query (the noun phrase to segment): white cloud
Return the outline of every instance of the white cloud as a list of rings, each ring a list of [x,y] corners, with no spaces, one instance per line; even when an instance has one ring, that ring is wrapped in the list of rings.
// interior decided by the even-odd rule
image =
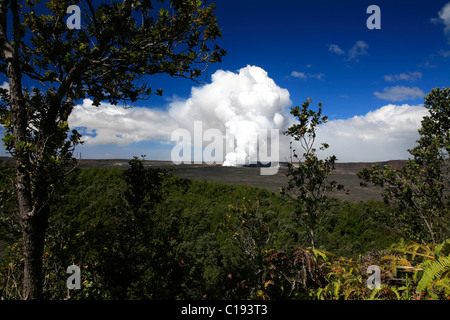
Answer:
[[[323,142],[330,144],[330,148],[326,150],[326,155],[335,154],[340,162],[374,161],[383,161],[397,159],[407,159],[410,155],[406,150],[413,147],[419,136],[417,131],[421,125],[421,121],[428,112],[422,105],[411,106],[406,104],[402,105],[394,105],[390,104],[363,115],[345,119],[332,120],[318,128],[317,133],[318,143]]]
[[[445,26],[444,30],[445,34],[449,36],[449,43],[450,41],[450,2],[448,2],[439,12],[438,14],[439,18],[441,21]]]
[[[10,86],[9,88],[9,82],[5,81],[4,81],[2,85],[0,85],[0,88],[9,90]]]
[[[283,109],[291,104],[288,91],[279,87],[268,75],[266,71],[256,66],[248,66],[239,70],[239,74],[228,71],[219,70],[212,75],[212,82],[199,88],[193,88],[191,96],[188,100],[170,105],[169,115],[179,123],[181,127],[192,131],[193,121],[203,121],[203,131],[212,128],[218,129],[224,134],[228,132],[236,138],[236,145],[235,152],[226,155],[225,165],[233,164],[237,160],[247,156],[254,157],[253,150],[248,149],[259,129],[283,128],[284,122],[284,113]]]
[[[365,41],[358,40],[355,44],[355,45],[348,50],[346,59],[349,61],[355,59],[358,61],[356,58],[359,56],[363,56],[368,54],[368,50],[369,46]],[[339,45],[333,44],[327,46],[329,51],[338,55],[345,55],[346,53],[345,51],[341,49]]]
[[[114,144],[121,145],[126,145],[135,142],[146,141],[154,139],[170,139],[170,132],[178,127],[174,120],[170,119],[165,111],[153,110],[147,108],[137,107],[127,109],[106,103],[103,103],[98,107],[92,105],[93,101],[89,99],[85,99],[82,105],[76,105],[69,118],[69,123],[72,128],[81,127],[80,131],[84,133],[82,139],[88,145]]]
[[[192,89],[190,98],[169,103],[166,110],[159,111],[146,108],[135,108],[125,109],[107,104],[102,104],[99,108],[92,106],[92,101],[86,99],[82,105],[76,106],[69,120],[71,127],[85,127],[87,132],[95,130],[96,135],[82,136],[88,145],[95,145],[108,143],[122,145],[134,142],[162,139],[170,140],[171,133],[177,128],[187,129],[193,137],[194,129],[194,121],[202,121],[202,127],[203,133],[208,129],[218,129],[225,135],[227,131],[236,137],[236,153],[227,155],[229,161],[237,160],[235,155],[254,156],[249,154],[248,147],[258,129],[284,129],[284,108],[291,104],[288,91],[277,86],[263,69],[253,66],[247,66],[236,73],[228,71],[218,70],[212,76],[211,83]]]
[[[344,55],[345,53],[346,52],[342,50],[339,46],[340,45],[332,44],[327,47],[329,47],[329,51],[339,55]]]
[[[355,45],[349,50],[348,55],[348,59],[351,60],[352,60],[359,56],[368,54],[368,49],[369,47],[367,43],[363,41],[357,41]]]
[[[385,81],[387,81],[391,82],[400,80],[407,81],[415,81],[422,78],[422,73],[420,72],[409,72],[408,74],[404,73],[398,74],[385,75],[384,77]]]
[[[445,57],[445,58],[450,57],[450,51],[448,51],[440,50],[438,53],[440,56]]]
[[[450,45],[450,2],[446,3],[438,13],[438,17],[434,17],[430,19],[431,22],[437,24],[443,24],[444,26],[444,34],[449,37],[448,38],[449,43]]]
[[[324,76],[324,74],[322,73],[316,74],[306,73],[294,71],[292,71],[291,76],[297,78],[303,79],[307,79],[311,78],[321,80]]]
[[[209,128],[219,129],[224,135],[227,130],[236,137],[236,147],[235,152],[227,154],[228,165],[250,155],[248,147],[255,132],[261,128],[278,128],[280,133],[280,162],[289,159],[289,139],[281,133],[295,121],[291,116],[285,114],[284,109],[292,104],[287,90],[279,87],[263,69],[251,65],[236,72],[220,70],[213,74],[211,83],[192,89],[190,99],[179,99],[168,104],[164,111],[138,107],[128,109],[103,103],[100,107],[92,106],[92,101],[84,100],[83,104],[76,106],[69,119],[69,123],[72,128],[81,127],[87,147],[92,146],[104,153],[112,153],[116,151],[100,149],[106,144],[125,145],[135,142],[155,140],[164,143],[170,141],[171,133],[178,128],[185,128],[193,135],[193,121],[202,121],[204,133]],[[420,122],[427,111],[423,106],[397,105],[390,104],[365,114],[347,119],[331,120],[317,130],[317,146],[321,141],[331,144],[325,155],[335,154],[340,161],[380,161],[394,159],[404,159],[408,157],[407,149],[413,147],[418,135],[417,131],[420,127]]]
[[[374,92],[374,95],[381,99],[392,101],[414,100],[418,98],[422,98],[425,96],[424,92],[420,89],[416,87],[395,86],[393,87],[384,88],[382,93],[378,92]]]

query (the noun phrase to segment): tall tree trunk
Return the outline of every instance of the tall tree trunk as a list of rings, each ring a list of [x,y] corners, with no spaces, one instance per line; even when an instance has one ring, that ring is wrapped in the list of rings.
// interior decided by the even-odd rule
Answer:
[[[41,201],[36,201],[36,191],[31,182],[30,161],[29,154],[22,149],[27,140],[27,133],[28,123],[27,108],[22,89],[22,73],[20,63],[19,47],[21,42],[19,8],[17,0],[11,0],[0,3],[0,42],[7,65],[7,74],[9,82],[11,126],[14,139],[14,158],[16,158],[16,178],[15,187],[18,198],[19,213],[23,239],[24,266],[23,299],[39,299],[42,295],[42,257],[44,245],[45,231],[48,219],[48,207]],[[13,17],[13,34],[14,42],[7,41],[7,11],[8,1]]]
[[[44,208],[39,213],[35,213],[28,217],[22,217],[23,250],[24,258],[24,268],[23,291],[23,299],[38,299],[42,298],[43,286],[43,274],[42,270],[43,264],[43,256],[45,233],[47,226],[48,213],[44,212],[48,209]]]
[[[36,186],[33,189],[30,174],[30,161],[27,154],[20,156],[16,154],[16,183],[15,187],[17,192],[20,222],[22,230],[23,240],[24,266],[23,299],[40,299],[42,292],[42,257],[45,233],[48,221],[48,207],[38,200]],[[12,77],[10,77],[11,115],[11,120],[13,123],[13,132],[15,140],[15,149],[18,151],[20,143],[26,141],[26,129],[27,125],[26,108],[22,97],[20,84],[16,87],[15,81],[11,81]]]

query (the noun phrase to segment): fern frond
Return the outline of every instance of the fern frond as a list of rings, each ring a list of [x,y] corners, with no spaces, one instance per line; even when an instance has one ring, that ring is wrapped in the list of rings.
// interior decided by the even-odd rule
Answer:
[[[385,261],[396,261],[398,258],[398,256],[394,255],[386,255],[382,257],[380,261],[384,262]]]
[[[337,282],[334,287],[334,297],[337,299],[339,299],[339,294],[341,285],[340,281],[337,281]]]
[[[372,290],[372,291],[369,297],[369,300],[375,300],[376,295],[378,294],[381,289],[376,289]]]
[[[439,257],[440,253],[445,246],[446,244],[450,244],[450,239],[448,239],[446,240],[440,244],[436,246],[436,247],[434,251],[434,253],[435,257]]]
[[[433,258],[434,256],[433,250],[429,245],[421,244],[416,242],[412,242],[412,244],[410,244],[404,247],[392,247],[391,250],[397,252],[399,252],[405,254],[409,254],[412,256],[412,260],[414,260],[416,256],[419,256],[429,258]]]
[[[414,260],[415,258],[415,256],[419,256],[431,259],[435,258],[434,257],[433,250],[427,251],[424,253],[420,253],[414,250],[403,250],[402,253],[406,254],[410,254],[412,255],[412,259],[410,260]]]
[[[316,295],[318,300],[324,300],[325,298],[325,289],[327,288],[318,288],[317,291]]]
[[[438,259],[432,261],[428,261],[423,264],[424,271],[422,276],[419,282],[417,287],[417,291],[420,292],[431,287],[431,286],[436,284],[436,281],[441,281],[444,274],[448,274],[450,270],[450,255],[445,257],[441,257]]]
[[[435,284],[436,287],[438,288],[442,288],[444,292],[446,295],[450,295],[450,278],[443,278],[445,279],[438,280]]]
[[[350,289],[345,290],[345,298],[343,299],[348,300],[350,296],[350,295],[356,291],[356,290],[352,288],[348,288]]]
[[[315,256],[315,257],[319,257],[319,256],[325,261],[327,261],[329,257],[333,257],[336,256],[332,253],[322,250],[320,250],[312,248],[311,250]]]

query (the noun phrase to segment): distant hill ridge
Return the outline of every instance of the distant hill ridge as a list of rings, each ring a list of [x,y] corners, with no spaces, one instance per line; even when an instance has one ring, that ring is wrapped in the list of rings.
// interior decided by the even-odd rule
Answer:
[[[176,168],[176,175],[180,177],[184,178],[234,184],[242,184],[262,188],[266,188],[274,192],[278,192],[281,186],[286,186],[288,180],[286,176],[287,168],[287,162],[280,163],[280,167],[276,175],[260,176],[260,168],[255,166],[241,167],[224,167],[220,165],[196,164],[186,164],[176,165],[169,161],[145,160],[144,165],[147,167],[159,168],[163,169]],[[373,165],[377,165],[381,166],[389,165],[395,168],[400,168],[407,160],[390,160],[392,161],[370,162],[348,162],[336,163],[333,173],[333,179],[342,184],[350,191],[348,195],[340,191],[329,194],[336,198],[358,202],[369,200],[382,200],[381,196],[383,189],[375,186],[364,188],[360,187],[360,181],[356,174],[364,168]],[[129,163],[130,159],[81,159],[79,162],[79,168],[120,168],[125,169],[129,168]],[[0,161],[8,161],[12,163],[14,160],[9,157],[0,157]]]
[[[352,172],[361,170],[365,167],[369,167],[372,165],[378,165],[382,167],[388,165],[396,169],[401,168],[405,164],[407,160],[388,160],[390,161],[366,162],[339,162],[335,164],[336,172],[345,173],[347,170]],[[79,168],[94,167],[119,167],[128,166],[129,159],[79,159]],[[175,165],[172,161],[158,160],[145,160],[144,163],[147,166],[188,166],[192,167],[205,166],[223,166],[218,164],[209,165],[205,163],[201,164],[187,164]],[[9,157],[0,157],[0,161],[14,162],[13,158]],[[287,166],[287,162],[280,162],[281,167]]]

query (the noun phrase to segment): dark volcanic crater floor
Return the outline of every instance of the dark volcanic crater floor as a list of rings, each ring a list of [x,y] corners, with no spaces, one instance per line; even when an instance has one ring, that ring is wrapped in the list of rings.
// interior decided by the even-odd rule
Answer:
[[[249,185],[261,188],[266,188],[274,192],[279,192],[281,187],[286,186],[288,181],[286,174],[287,168],[285,163],[281,165],[276,175],[260,175],[261,168],[257,167],[224,167],[220,165],[194,164],[187,164],[175,165],[169,161],[154,161],[146,160],[144,163],[146,167],[151,167],[167,169],[172,168],[176,168],[175,174],[180,177],[192,179],[218,182],[234,184],[240,184]],[[381,166],[389,165],[395,168],[401,167],[405,162],[404,160],[395,160],[391,161],[371,163],[366,162],[352,163],[337,163],[331,178],[344,185],[345,189],[349,190],[348,194],[342,191],[334,191],[330,193],[330,196],[340,199],[355,202],[371,200],[381,200],[382,188],[371,186],[364,188],[360,186],[360,181],[356,175],[362,168],[377,164]],[[78,165],[82,168],[95,167],[101,168],[116,167],[125,169],[129,167],[128,159],[81,159]],[[0,158],[0,160],[6,160],[11,161],[11,158]]]

